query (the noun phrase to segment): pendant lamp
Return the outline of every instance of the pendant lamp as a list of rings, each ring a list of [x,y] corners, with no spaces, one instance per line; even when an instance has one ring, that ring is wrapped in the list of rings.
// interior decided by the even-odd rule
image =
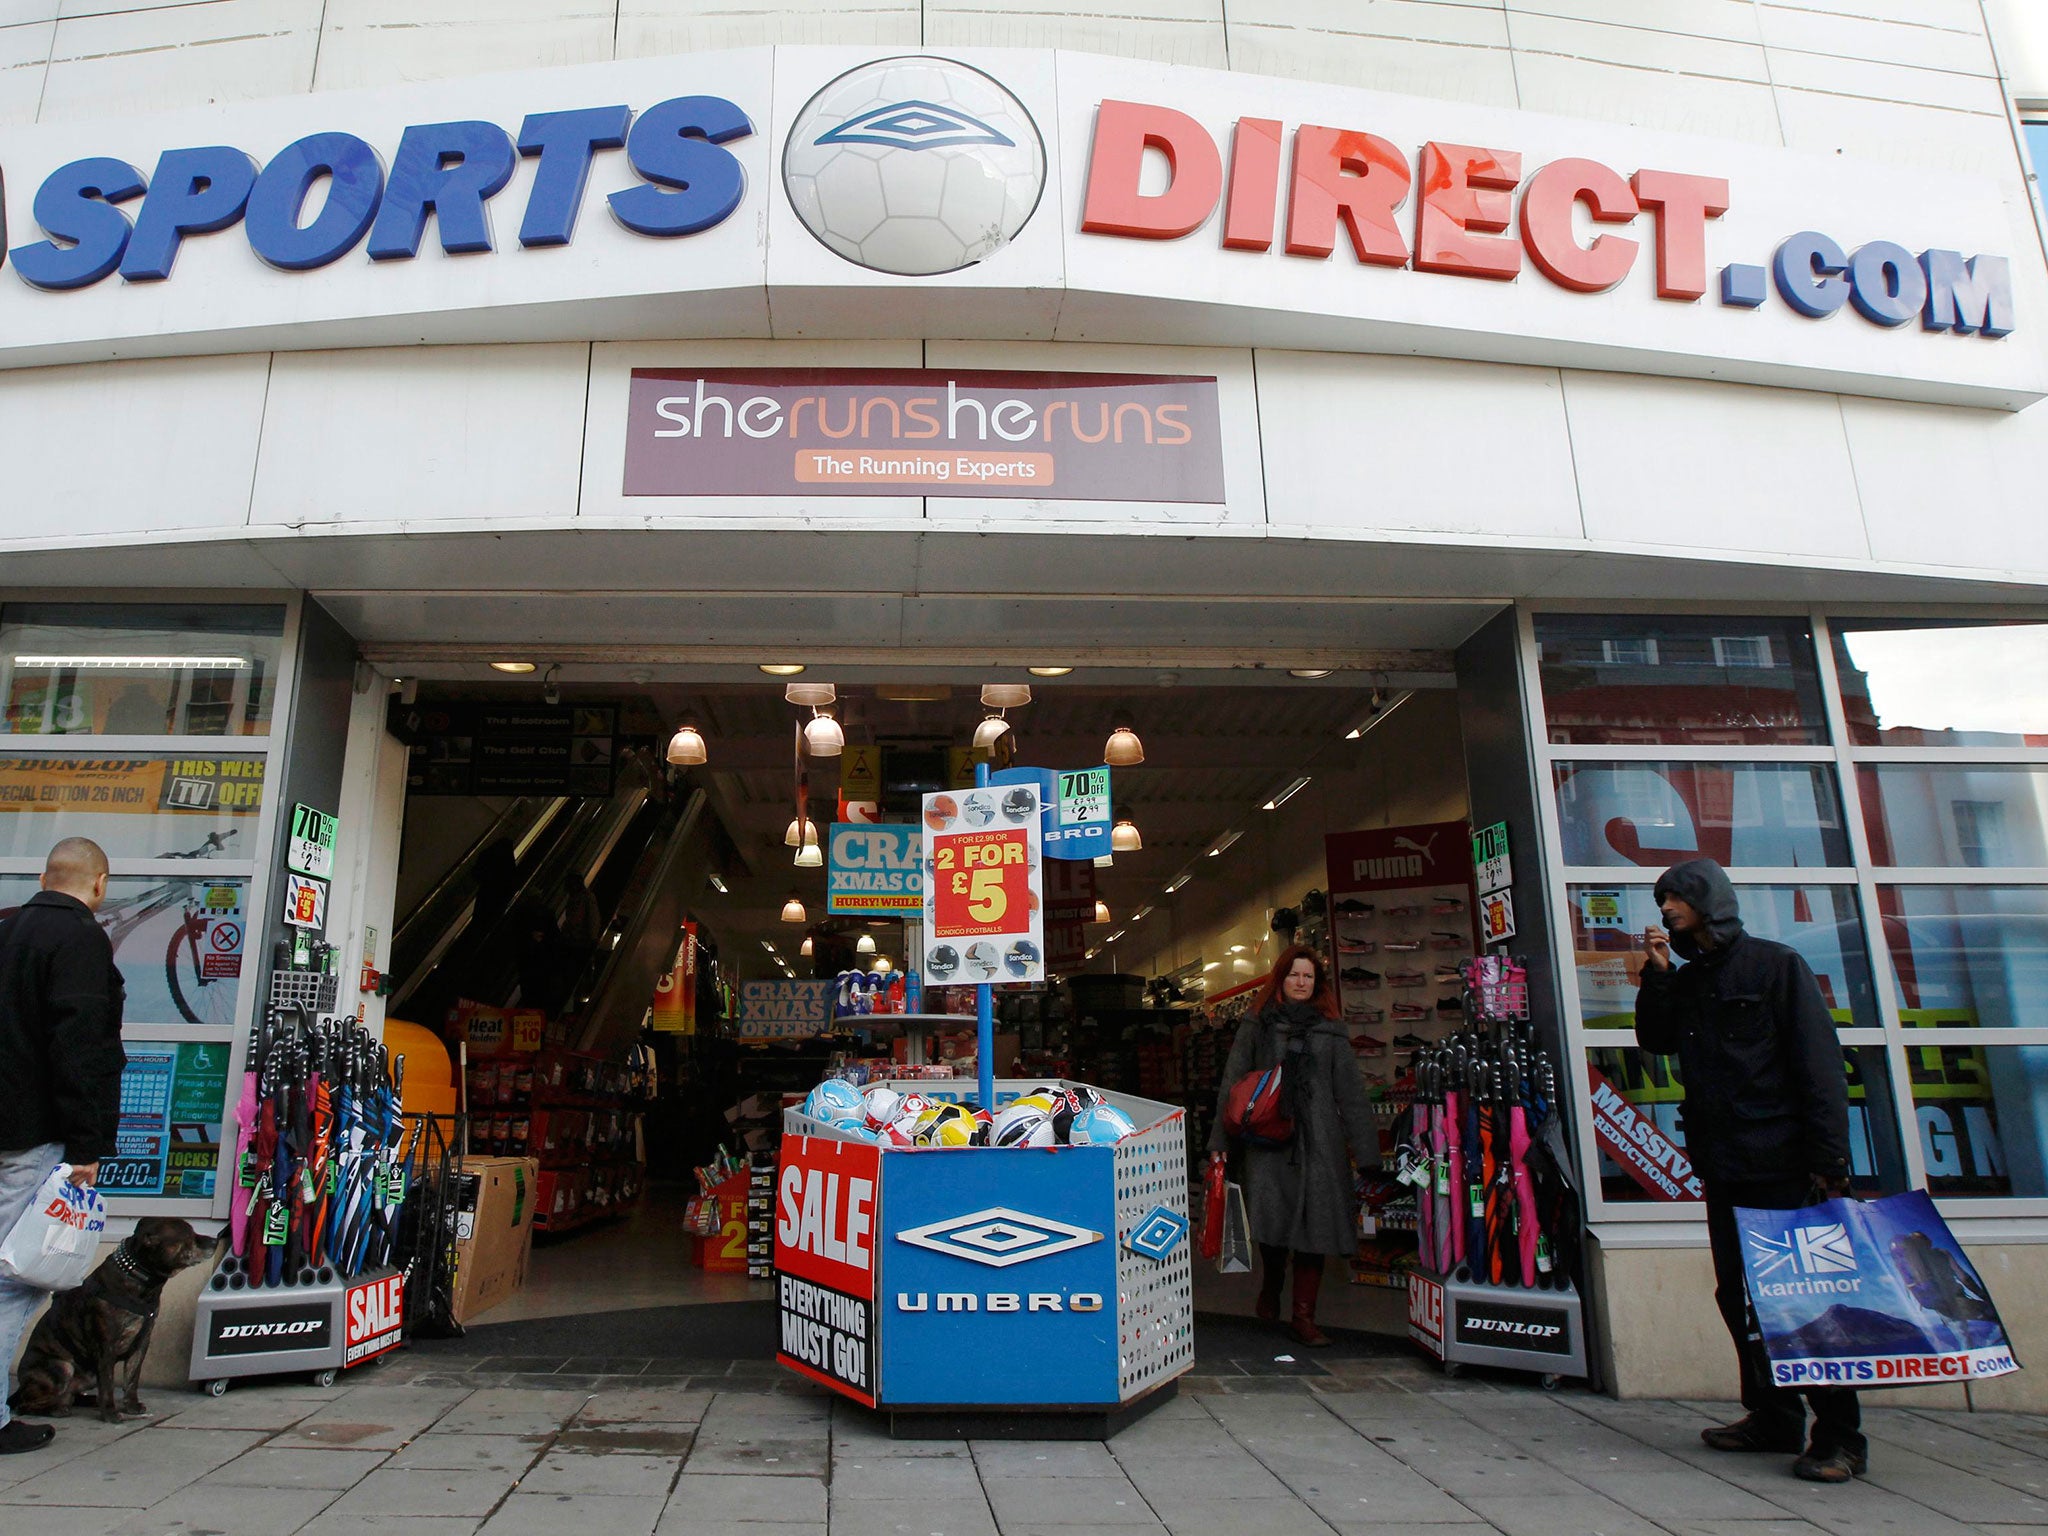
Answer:
[[[1141,835],[1126,809],[1118,809],[1111,833],[1111,853],[1121,853],[1142,851],[1143,843]]]
[[[872,964],[872,970],[878,973],[888,973],[892,968],[892,963],[887,955],[877,955]]]
[[[684,717],[667,747],[666,759],[670,764],[681,766],[704,765],[708,760],[707,746],[694,717]]]
[[[1146,760],[1142,743],[1135,731],[1133,718],[1128,711],[1120,711],[1113,717],[1112,730],[1104,749],[1104,762],[1111,767],[1132,767],[1142,764]]]
[[[804,923],[807,919],[805,908],[798,894],[793,890],[789,895],[781,911],[780,918],[784,923]]]
[[[806,822],[801,843],[794,857],[795,866],[801,868],[821,868],[825,862],[815,823]]]
[[[871,955],[876,953],[877,949],[876,942],[872,934],[863,932],[859,937],[855,947],[857,953],[863,955]]]
[[[800,945],[799,956],[806,958],[814,957],[814,940],[812,936],[807,934]]]
[[[785,700],[794,705],[815,707],[833,704],[836,699],[836,686],[828,682],[793,682],[785,685]]]
[[[980,701],[984,706],[995,709],[1003,709],[1028,705],[1032,697],[1029,685],[1013,683],[986,683],[980,689]]]
[[[1010,728],[1007,722],[1000,713],[987,715],[977,726],[973,739],[973,748],[978,751],[986,751],[992,748]]]
[[[1104,900],[1098,898],[1095,903],[1093,922],[1097,924],[1108,924],[1113,920],[1110,908]]]
[[[813,757],[828,757],[841,755],[844,744],[844,733],[839,723],[830,713],[819,710],[803,728],[806,747]]]
[[[783,841],[785,845],[794,848],[800,847],[808,840],[815,841],[815,824],[811,823],[807,816],[793,817],[785,832]]]

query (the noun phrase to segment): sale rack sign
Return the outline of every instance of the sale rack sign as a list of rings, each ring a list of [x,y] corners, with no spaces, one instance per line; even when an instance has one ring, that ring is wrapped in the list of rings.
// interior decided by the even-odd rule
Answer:
[[[1038,785],[1014,783],[925,795],[923,802],[923,855],[927,875],[925,897],[925,981],[935,984],[1043,981],[1044,976],[1042,799]]]
[[[783,1364],[872,1408],[877,1398],[876,1247],[879,1232],[881,1155],[879,1147],[827,1137],[786,1136],[782,1143],[777,1182],[774,1254],[779,1325],[777,1359]]]
[[[1216,378],[1106,374],[848,369],[636,370],[631,373],[624,493],[629,496],[913,495],[1200,503],[1224,502],[1220,415]]]

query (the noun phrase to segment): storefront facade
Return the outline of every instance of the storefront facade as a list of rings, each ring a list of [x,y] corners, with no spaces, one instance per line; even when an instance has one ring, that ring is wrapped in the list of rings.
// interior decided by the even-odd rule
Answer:
[[[2028,70],[2048,98],[2048,46],[2019,26],[2018,6],[1687,7],[1659,29],[1617,24],[1605,6],[1378,5],[1372,22],[1162,7],[1156,17],[1104,24],[1026,12],[762,12],[743,21],[533,9],[517,22],[431,6],[424,24],[235,3],[0,25],[0,619],[12,659],[2,768],[71,786],[51,757],[118,758],[103,771],[149,815],[103,813],[137,912],[187,934],[197,980],[241,983],[225,1001],[179,992],[174,934],[155,1016],[130,1015],[131,1052],[165,1059],[166,1154],[129,1212],[214,1213],[225,1195],[171,1180],[172,1125],[205,1120],[213,1045],[238,1081],[281,921],[294,807],[340,818],[327,933],[348,1006],[388,941],[404,761],[382,728],[390,689],[418,675],[483,679],[516,648],[575,681],[579,668],[832,664],[1331,670],[1457,684],[1475,820],[1510,822],[1519,942],[1548,966],[1552,1037],[1577,1091],[1607,1381],[1628,1395],[1710,1393],[1725,1384],[1698,1223],[1656,1176],[1604,1156],[1615,1125],[1674,1125],[1656,1070],[1612,1032],[1630,979],[1615,938],[1646,921],[1647,885],[1670,857],[1698,850],[1735,869],[1759,928],[1828,931],[1809,957],[1829,988],[1860,1085],[1868,1187],[1929,1186],[1945,1203],[2016,1326],[2024,1354],[2048,1250],[2035,1057],[2048,683],[2003,637],[2048,620],[2048,530],[2027,512],[2048,469],[2043,236],[2022,144]],[[31,659],[129,632],[179,683],[127,706]],[[1937,660],[1980,716],[1949,723],[1896,713]],[[0,816],[0,879],[38,869],[46,815]],[[952,192],[925,184],[919,147],[979,147],[980,179]],[[2033,1403],[2028,1376],[1977,1390],[1978,1405]],[[213,833],[204,883],[183,855]]]

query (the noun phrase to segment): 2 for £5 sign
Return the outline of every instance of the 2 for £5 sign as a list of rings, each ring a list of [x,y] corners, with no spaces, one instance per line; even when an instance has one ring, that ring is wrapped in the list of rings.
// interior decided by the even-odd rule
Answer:
[[[923,806],[923,848],[925,867],[926,981],[940,985],[957,982],[1034,981],[1044,980],[1042,806],[1036,785],[1012,784],[925,795]]]

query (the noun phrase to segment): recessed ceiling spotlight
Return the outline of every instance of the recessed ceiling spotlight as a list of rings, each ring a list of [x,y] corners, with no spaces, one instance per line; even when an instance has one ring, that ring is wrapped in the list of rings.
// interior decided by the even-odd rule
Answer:
[[[757,664],[757,669],[767,675],[779,677],[786,677],[798,675],[806,670],[805,664],[778,663]]]
[[[521,675],[530,674],[536,670],[536,664],[529,661],[494,661],[489,664],[492,669],[503,673]]]
[[[1323,668],[1291,668],[1287,670],[1291,677],[1304,680],[1315,680],[1325,678],[1331,675],[1335,669]]]
[[[1070,666],[1031,666],[1026,669],[1033,676],[1045,678],[1053,678],[1065,676],[1070,674],[1076,669]]]

